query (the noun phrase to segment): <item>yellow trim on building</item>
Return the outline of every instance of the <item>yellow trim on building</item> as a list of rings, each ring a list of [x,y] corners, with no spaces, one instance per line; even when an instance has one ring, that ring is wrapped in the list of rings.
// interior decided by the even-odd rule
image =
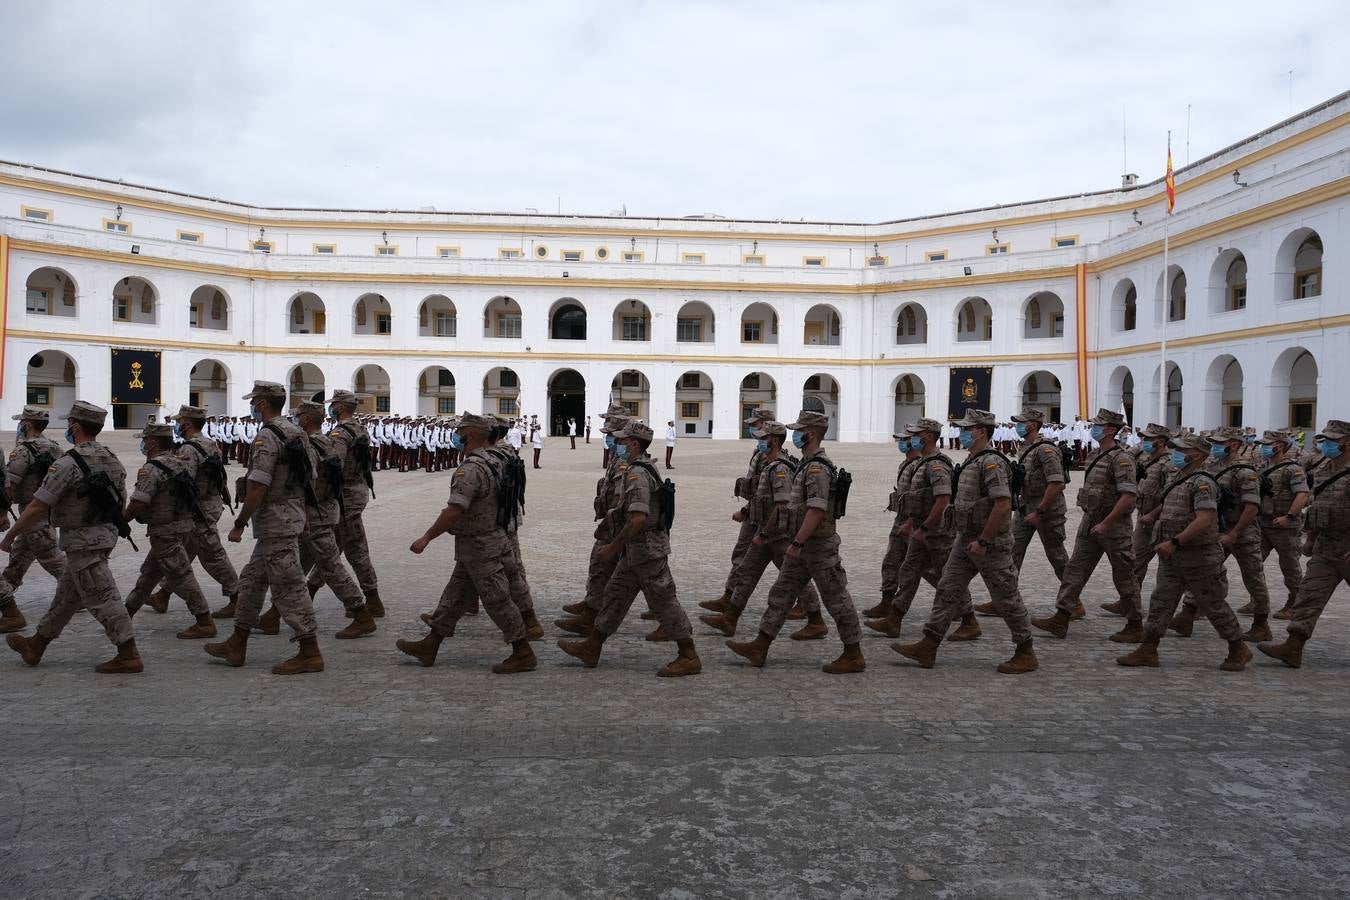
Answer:
[[[176,240],[193,244],[200,245],[204,243],[204,233],[179,229],[176,232]]]
[[[132,222],[125,220],[103,218],[101,227],[103,231],[111,234],[126,235],[131,235],[133,231]]]

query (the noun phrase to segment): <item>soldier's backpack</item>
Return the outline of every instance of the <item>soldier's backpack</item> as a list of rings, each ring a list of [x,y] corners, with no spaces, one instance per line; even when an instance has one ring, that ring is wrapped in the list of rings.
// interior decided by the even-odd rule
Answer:
[[[315,474],[311,460],[305,446],[303,433],[295,437],[287,438],[285,434],[275,422],[268,422],[263,427],[272,432],[282,443],[282,453],[288,467],[287,482],[289,488],[302,490],[307,504],[318,507],[318,502],[313,489],[313,482]]]
[[[311,444],[319,458],[319,480],[326,486],[326,499],[336,499],[339,509],[340,520],[345,520],[345,505],[343,497],[343,489],[344,481],[342,460],[336,455],[322,453],[321,448],[313,443],[311,438]]]
[[[174,470],[159,459],[148,459],[147,462],[169,476],[169,490],[178,512],[189,511],[194,519],[205,523],[206,517],[198,502],[196,482],[184,467]]]
[[[1223,484],[1218,480],[1231,471],[1242,469],[1255,471],[1254,467],[1248,464],[1238,463],[1223,469],[1213,476],[1215,480],[1220,486],[1218,504],[1218,517],[1220,531],[1227,532],[1235,526],[1240,518],[1242,503],[1239,495]]]
[[[28,471],[37,478],[39,482],[44,479],[51,466],[55,461],[55,455],[49,450],[44,450],[33,454],[32,461]],[[30,452],[33,446],[30,443]]]
[[[662,529],[669,532],[673,526],[675,515],[675,499],[676,487],[673,481],[668,478],[663,480],[653,465],[645,460],[636,460],[631,464],[643,469],[649,473],[657,485],[661,501],[661,513],[659,523]]]
[[[513,523],[517,522],[523,506],[524,484],[525,477],[523,460],[513,454],[506,455],[497,454],[502,460],[502,464],[496,485],[496,523],[498,527],[509,531]]]
[[[820,463],[830,472],[831,482],[832,515],[837,519],[845,517],[846,513],[848,497],[851,489],[852,476],[846,469],[838,468],[832,463],[824,459],[814,459],[810,460]]]
[[[83,476],[83,481],[77,491],[77,496],[89,500],[89,507],[85,519],[87,524],[102,523],[113,523],[120,538],[127,539],[135,551],[140,551],[131,536],[130,528],[124,517],[121,497],[106,472],[93,473],[87,463],[76,449],[70,449],[65,455],[73,459]]]
[[[351,423],[343,423],[337,426],[345,431],[352,439],[350,446],[350,451],[356,469],[371,492],[371,496],[375,497],[371,457],[371,447],[368,434],[363,431],[358,433],[353,425],[351,429],[343,427]]]
[[[194,441],[189,440],[184,443],[195,450],[201,458],[200,467],[206,477],[208,489],[218,493],[223,503],[233,509],[234,503],[230,494],[225,466],[218,455],[211,455],[200,445]]]
[[[1025,479],[1025,468],[1018,462],[1010,459],[992,446],[969,458],[962,464],[953,466],[953,475],[954,487],[964,469],[984,455],[994,455],[1000,458],[1008,465],[1010,472],[1009,486],[1013,509],[1022,512],[1025,508],[1022,498],[1022,490]]]

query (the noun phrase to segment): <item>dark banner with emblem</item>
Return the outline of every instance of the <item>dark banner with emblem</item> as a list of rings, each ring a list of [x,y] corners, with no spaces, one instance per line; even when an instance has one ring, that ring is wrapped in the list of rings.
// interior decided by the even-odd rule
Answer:
[[[159,405],[161,401],[161,352],[114,348],[111,352],[111,402],[115,404],[136,404]]]
[[[950,369],[948,419],[961,419],[968,408],[990,410],[992,398],[991,388],[993,367],[955,367]]]

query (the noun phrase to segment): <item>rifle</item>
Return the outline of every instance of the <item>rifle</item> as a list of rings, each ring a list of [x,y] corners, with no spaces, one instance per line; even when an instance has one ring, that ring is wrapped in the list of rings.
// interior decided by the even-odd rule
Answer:
[[[89,500],[91,505],[85,516],[86,523],[108,522],[114,525],[120,538],[127,539],[135,551],[139,552],[139,548],[135,543],[128,524],[124,518],[121,497],[105,472],[93,473],[86,462],[76,449],[71,449],[65,455],[73,459],[84,477],[84,481],[77,491],[77,496]]]

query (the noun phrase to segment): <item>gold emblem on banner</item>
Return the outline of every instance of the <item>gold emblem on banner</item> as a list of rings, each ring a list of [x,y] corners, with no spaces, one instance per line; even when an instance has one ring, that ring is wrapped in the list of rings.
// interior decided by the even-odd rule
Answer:
[[[978,389],[973,378],[968,377],[965,382],[961,390],[963,400],[969,403],[974,403],[977,399],[978,393]]]
[[[129,384],[129,389],[144,389],[145,386],[141,378],[142,365],[138,360],[131,365],[132,378]]]

